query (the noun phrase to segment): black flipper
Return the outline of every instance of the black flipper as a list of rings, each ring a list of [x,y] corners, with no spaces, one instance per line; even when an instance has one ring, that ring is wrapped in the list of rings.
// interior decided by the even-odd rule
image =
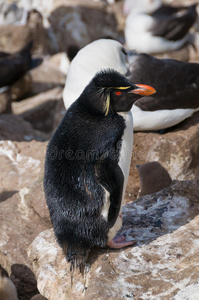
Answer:
[[[123,172],[118,164],[115,160],[109,157],[99,162],[101,163],[97,164],[97,173],[98,179],[100,183],[110,194],[110,205],[108,214],[108,218],[109,228],[113,227],[117,219],[120,209],[122,201],[123,188],[124,178]]]

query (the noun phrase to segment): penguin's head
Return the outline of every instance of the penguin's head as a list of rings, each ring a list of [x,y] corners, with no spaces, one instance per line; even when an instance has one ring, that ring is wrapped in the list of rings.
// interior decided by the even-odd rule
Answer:
[[[151,95],[156,92],[154,88],[150,86],[142,84],[135,84],[129,81],[122,75],[116,71],[111,69],[107,69],[97,73],[84,90],[78,100],[82,102],[86,107],[94,113],[108,115],[109,113],[126,112],[130,111],[134,102],[138,99],[143,96],[147,96]]]

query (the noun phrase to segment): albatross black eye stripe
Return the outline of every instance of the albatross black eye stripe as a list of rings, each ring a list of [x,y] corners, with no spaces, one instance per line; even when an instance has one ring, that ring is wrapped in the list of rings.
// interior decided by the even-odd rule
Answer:
[[[128,54],[127,50],[124,48],[122,48],[121,51],[123,53],[126,55]]]

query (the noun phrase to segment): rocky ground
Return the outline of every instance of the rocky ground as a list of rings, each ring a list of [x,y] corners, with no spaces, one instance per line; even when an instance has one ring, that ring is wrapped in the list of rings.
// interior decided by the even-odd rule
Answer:
[[[95,39],[106,36],[114,37],[122,41],[123,35],[124,18],[122,12],[122,0],[113,5],[107,6],[105,1],[54,0],[47,2],[33,0],[26,25],[0,25],[0,51],[15,52],[21,49],[28,41],[33,40],[32,57],[42,59],[42,63],[27,72],[6,90],[0,94],[0,222],[1,229],[0,242],[0,263],[7,270],[16,286],[19,300],[28,300],[39,292],[49,300],[82,299],[157,299],[194,300],[199,298],[198,266],[199,262],[199,227],[199,112],[190,118],[161,135],[157,133],[136,132],[134,136],[133,156],[123,212],[124,218],[122,232],[126,232],[129,239],[133,238],[136,242],[134,246],[126,249],[115,251],[104,249],[93,251],[89,259],[90,268],[84,279],[81,274],[75,273],[74,286],[71,290],[69,268],[60,249],[55,241],[43,192],[43,167],[46,148],[49,139],[65,113],[62,96],[66,75],[60,68],[60,62],[69,46],[74,45],[80,48]],[[148,161],[159,161],[168,171],[173,181],[172,185],[157,193],[137,198],[140,185],[136,165]],[[189,49],[189,61],[199,62],[199,52]],[[174,53],[180,59],[181,53]],[[188,3],[192,1],[182,1]]]

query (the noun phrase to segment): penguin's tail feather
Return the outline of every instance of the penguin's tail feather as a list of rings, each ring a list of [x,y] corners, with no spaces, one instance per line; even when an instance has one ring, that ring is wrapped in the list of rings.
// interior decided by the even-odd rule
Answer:
[[[74,271],[75,269],[79,269],[80,273],[84,274],[87,263],[88,256],[90,251],[91,250],[87,249],[76,248],[68,246],[67,248],[66,255],[66,261],[70,263],[71,281],[71,287],[73,284],[73,277]]]

